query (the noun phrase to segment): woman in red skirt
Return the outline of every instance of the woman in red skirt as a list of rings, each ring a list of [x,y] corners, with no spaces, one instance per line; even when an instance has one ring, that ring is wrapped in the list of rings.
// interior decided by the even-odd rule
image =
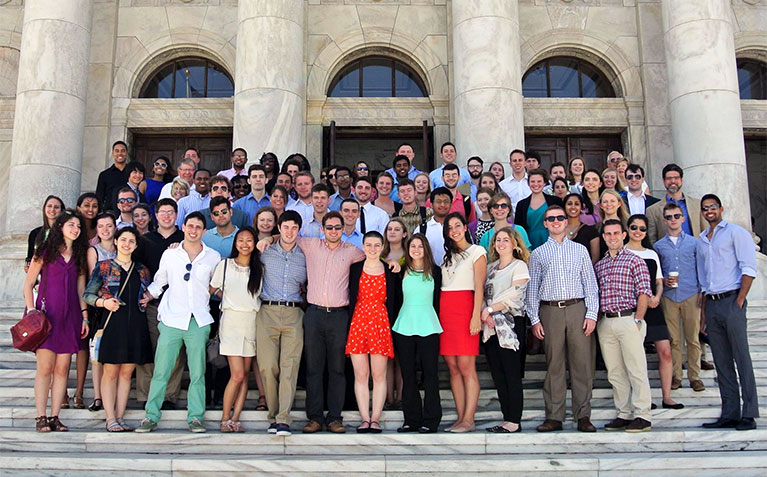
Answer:
[[[346,354],[351,356],[355,377],[354,389],[362,422],[357,429],[357,433],[381,433],[382,429],[379,422],[386,398],[386,373],[388,360],[394,357],[390,320],[396,318],[402,303],[401,279],[398,274],[392,272],[380,258],[383,247],[383,236],[374,230],[365,234],[363,238],[363,247],[366,257],[364,261],[355,263],[350,267],[349,282],[349,308],[353,313],[346,346]],[[369,408],[370,399],[369,378],[372,373],[373,391],[372,414]]]
[[[442,268],[442,281],[439,317],[443,332],[440,336],[440,354],[443,355],[450,372],[450,384],[456,407],[457,421],[445,430],[458,433],[475,431],[474,417],[478,401],[480,389],[475,363],[479,350],[479,332],[481,328],[481,309],[483,298],[487,261],[484,248],[477,245],[472,245],[466,219],[458,211],[448,215],[444,221],[443,230],[445,253]]]

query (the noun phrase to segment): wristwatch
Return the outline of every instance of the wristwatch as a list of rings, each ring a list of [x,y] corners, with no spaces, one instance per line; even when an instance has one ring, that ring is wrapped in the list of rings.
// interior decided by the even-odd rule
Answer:
[[[491,306],[487,306],[489,307],[486,307],[486,311],[490,314],[494,313],[494,311],[492,307]]]
[[[635,317],[634,320],[635,324],[639,325],[640,324],[641,324],[643,320]]]

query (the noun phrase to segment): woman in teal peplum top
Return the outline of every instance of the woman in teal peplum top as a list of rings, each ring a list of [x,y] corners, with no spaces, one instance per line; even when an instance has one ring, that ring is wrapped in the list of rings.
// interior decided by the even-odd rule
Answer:
[[[439,266],[435,264],[428,240],[421,234],[415,234],[406,241],[402,282],[403,300],[397,319],[392,328],[396,354],[399,358],[403,380],[402,404],[404,423],[397,432],[411,432],[430,433],[437,432],[442,416],[442,411],[439,394],[438,361],[439,351],[439,336],[442,331],[438,316],[441,287],[441,271]],[[422,403],[416,376],[417,358],[421,366],[425,391],[423,404]]]

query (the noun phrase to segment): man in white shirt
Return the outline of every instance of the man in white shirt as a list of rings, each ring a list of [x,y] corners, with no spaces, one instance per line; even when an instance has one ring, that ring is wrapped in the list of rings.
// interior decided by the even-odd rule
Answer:
[[[301,215],[304,223],[310,221],[314,213],[312,201],[312,189],[315,183],[314,178],[310,172],[302,171],[297,173],[294,178],[294,189],[298,196],[294,202],[286,206],[286,210],[295,210]]]
[[[237,148],[232,151],[231,159],[232,167],[229,169],[219,171],[217,174],[225,177],[231,181],[233,177],[239,175],[247,177],[248,173],[245,169],[245,165],[247,161],[247,152],[242,148]]]
[[[207,431],[201,422],[205,411],[205,387],[206,345],[209,337],[210,325],[213,321],[209,308],[209,285],[214,271],[221,259],[219,253],[203,244],[201,240],[205,232],[205,220],[200,212],[192,212],[185,219],[183,224],[184,240],[179,247],[166,250],[161,259],[159,268],[141,301],[144,306],[151,300],[163,294],[164,286],[168,286],[158,308],[158,327],[160,331],[155,357],[155,367],[146,406],[146,416],[135,432],[149,432],[156,429],[161,416],[161,408],[170,374],[174,366],[182,344],[185,346],[190,377],[190,382],[187,394],[188,408],[187,423],[191,432],[199,433]]]
[[[357,230],[364,234],[369,231],[375,230],[384,235],[386,227],[390,219],[388,213],[382,209],[370,203],[373,188],[373,184],[371,178],[367,176],[357,178],[355,182],[355,196],[360,205],[360,217],[357,223]]]
[[[525,169],[527,156],[525,152],[519,149],[515,149],[510,154],[510,165],[513,173],[507,178],[500,182],[500,187],[509,197],[512,203],[512,208],[515,212],[516,205],[520,200],[529,196],[531,192],[527,179],[527,174]]]
[[[177,169],[177,175],[188,183],[190,184],[190,191],[194,189],[193,179],[197,166],[196,162],[190,157],[185,157],[180,163]],[[163,186],[158,200],[165,198],[172,198],[172,192],[173,182],[171,181]]]
[[[643,189],[644,179],[644,171],[642,167],[636,164],[630,164],[627,168],[625,173],[628,185],[628,191],[623,197],[624,202],[629,207],[630,215],[639,214],[645,214],[647,208],[660,201],[659,199],[645,193]]]
[[[453,200],[452,195],[448,189],[444,187],[440,187],[432,191],[430,198],[434,215],[426,224],[426,236],[431,248],[432,254],[436,264],[441,265],[445,253],[444,246],[443,224],[445,219],[449,213]]]

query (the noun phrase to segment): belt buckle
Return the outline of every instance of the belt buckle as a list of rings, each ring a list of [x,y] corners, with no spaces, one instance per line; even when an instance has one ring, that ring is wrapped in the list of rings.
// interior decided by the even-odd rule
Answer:
[[[566,307],[566,305],[564,303],[568,300],[561,300],[557,301],[557,307],[561,309]]]

